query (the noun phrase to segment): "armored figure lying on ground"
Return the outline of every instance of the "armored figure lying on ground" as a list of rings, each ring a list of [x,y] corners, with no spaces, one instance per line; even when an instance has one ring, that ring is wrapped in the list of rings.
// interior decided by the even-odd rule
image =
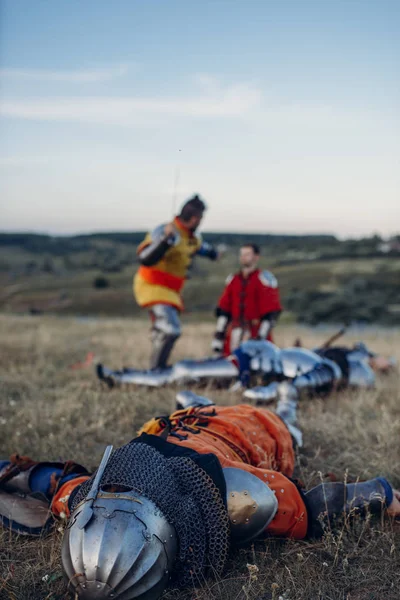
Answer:
[[[181,360],[172,367],[160,370],[145,370],[125,369],[121,371],[113,371],[101,365],[97,365],[97,376],[111,387],[115,384],[122,383],[156,387],[168,384],[176,384],[180,385],[212,383],[224,387],[245,387],[244,396],[261,404],[277,399],[280,393],[288,393],[290,383],[291,394],[297,396],[300,390],[318,393],[327,393],[338,387],[372,387],[375,382],[374,370],[383,370],[384,364],[388,369],[394,362],[371,353],[364,344],[358,344],[352,348],[338,347],[321,348],[312,351],[299,347],[281,349],[269,341],[250,340],[242,343],[228,358],[209,358],[202,360]],[[282,387],[279,382],[288,382]]]
[[[62,545],[62,562],[69,588],[80,600],[156,600],[168,585],[193,587],[201,584],[208,573],[219,574],[223,571],[231,545],[244,544],[264,535],[301,539],[320,535],[325,525],[344,515],[388,512],[392,517],[400,514],[400,494],[382,477],[359,483],[323,483],[306,492],[293,478],[294,462],[293,438],[290,431],[296,432],[296,427],[287,427],[283,401],[278,402],[277,413],[243,404],[232,407],[215,407],[209,399],[182,391],[178,396],[179,405],[186,407],[168,416],[155,418],[144,425],[139,436],[114,452],[108,447],[97,471],[91,476],[76,464],[35,463],[19,456],[0,464],[0,514],[5,525],[24,533],[38,533],[53,521],[52,516],[69,518]]]

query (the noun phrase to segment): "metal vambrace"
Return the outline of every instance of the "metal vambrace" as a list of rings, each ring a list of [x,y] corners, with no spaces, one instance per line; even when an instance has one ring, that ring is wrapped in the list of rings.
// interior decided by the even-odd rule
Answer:
[[[368,514],[380,514],[391,502],[393,498],[393,491],[386,479],[379,477],[368,481],[348,484],[340,482],[333,482],[323,483],[313,488],[305,494],[308,511],[309,523],[309,534],[313,537],[322,535],[325,529],[330,525],[332,520],[342,517],[359,515],[364,517]]]
[[[213,339],[211,345],[212,352],[216,355],[221,355],[223,350],[224,345],[224,341],[227,327],[230,320],[230,315],[219,308],[216,309],[217,323],[216,328]]]
[[[257,338],[261,340],[266,340],[270,332],[275,326],[278,319],[280,315],[280,311],[277,311],[266,314],[261,319]]]
[[[152,266],[156,264],[160,260],[161,260],[169,248],[174,245],[175,239],[173,235],[166,236],[165,234],[162,234],[140,251],[138,256],[141,264],[145,266]]]

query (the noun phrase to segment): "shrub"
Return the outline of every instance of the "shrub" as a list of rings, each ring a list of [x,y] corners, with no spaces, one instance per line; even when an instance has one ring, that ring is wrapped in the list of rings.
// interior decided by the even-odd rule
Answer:
[[[93,283],[93,287],[97,289],[101,289],[108,288],[110,285],[109,281],[106,277],[102,276],[98,276],[94,279]]]

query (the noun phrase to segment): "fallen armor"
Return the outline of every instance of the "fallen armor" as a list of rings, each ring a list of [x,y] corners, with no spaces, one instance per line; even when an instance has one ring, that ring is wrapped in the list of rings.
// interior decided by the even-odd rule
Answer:
[[[318,348],[314,351],[299,347],[291,347],[282,349],[268,341],[249,340],[243,343],[229,358],[206,358],[202,360],[181,360],[171,367],[159,370],[141,370],[135,369],[111,370],[101,364],[97,365],[97,376],[110,387],[119,384],[131,384],[139,386],[156,387],[167,385],[210,385],[234,389],[242,389],[245,398],[259,404],[264,404],[284,396],[289,398],[297,395],[302,391],[320,394],[326,394],[335,389],[348,387],[361,388],[372,388],[375,384],[376,376],[374,370],[385,371],[394,366],[394,359],[385,359],[374,354],[363,344],[357,344],[352,348],[340,347]],[[385,369],[379,368],[384,363]]]

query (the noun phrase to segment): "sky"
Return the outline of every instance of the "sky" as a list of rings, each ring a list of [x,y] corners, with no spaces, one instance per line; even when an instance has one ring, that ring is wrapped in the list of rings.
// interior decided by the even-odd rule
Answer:
[[[400,1],[391,0],[157,0],[0,0],[0,231],[32,231],[56,234],[150,229],[168,220],[187,197],[198,192],[209,204],[202,229],[212,231],[240,231],[268,233],[333,233],[341,237],[354,237],[376,233],[386,236],[400,231]]]

